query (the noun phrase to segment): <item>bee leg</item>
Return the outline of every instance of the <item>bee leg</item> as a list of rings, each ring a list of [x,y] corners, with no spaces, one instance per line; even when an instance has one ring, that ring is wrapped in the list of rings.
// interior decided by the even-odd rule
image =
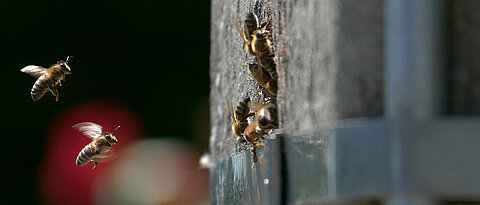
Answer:
[[[237,138],[238,142],[243,143],[247,142],[246,141],[245,139],[239,136]]]
[[[55,85],[56,84],[51,83],[48,84],[48,90],[57,98],[55,99],[57,102],[59,97],[57,88]]]
[[[95,169],[98,163],[97,161],[94,161],[94,165],[92,169],[93,171]]]
[[[57,87],[55,85],[53,86],[54,90],[53,93],[54,91],[54,93],[55,98],[56,96],[55,101],[58,101],[59,97],[59,93]]]
[[[254,146],[250,148],[250,150],[254,163],[257,163],[257,158],[255,146]],[[252,168],[254,168],[254,165],[252,165]]]
[[[62,86],[61,80],[58,80],[57,83],[60,85],[58,86]]]
[[[257,148],[261,148],[265,146],[265,142],[261,142],[263,143],[256,143],[255,146]]]
[[[55,93],[56,99],[54,100],[58,101],[59,99],[59,95],[58,90],[55,86],[55,91],[56,95]]]

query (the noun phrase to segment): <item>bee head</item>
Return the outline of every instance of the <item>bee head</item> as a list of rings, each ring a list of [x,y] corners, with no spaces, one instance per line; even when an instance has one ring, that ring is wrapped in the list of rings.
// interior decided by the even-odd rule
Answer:
[[[105,138],[108,143],[111,144],[117,144],[118,142],[116,138],[113,134],[114,133],[110,133],[106,134]]]
[[[68,56],[66,60],[67,61],[59,61],[58,64],[59,64],[61,69],[64,74],[71,74],[71,70],[69,66],[68,65],[69,60],[73,57],[72,56]]]
[[[71,74],[71,70],[67,63],[63,61],[60,61],[59,64],[61,69],[64,74]]]
[[[119,125],[117,128],[112,131],[112,133],[110,133],[106,134],[105,139],[106,139],[108,143],[113,144],[117,144],[118,142],[118,141],[114,135],[113,135],[115,131],[119,129],[120,127]]]

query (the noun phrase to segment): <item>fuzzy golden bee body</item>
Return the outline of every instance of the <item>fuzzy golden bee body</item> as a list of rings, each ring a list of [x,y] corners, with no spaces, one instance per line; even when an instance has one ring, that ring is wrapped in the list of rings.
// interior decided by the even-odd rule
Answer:
[[[258,23],[258,19],[256,15],[251,12],[247,14],[247,15],[244,21],[244,31],[242,32],[237,22],[235,21],[236,27],[242,38],[245,44],[245,48],[248,54],[254,56],[258,62],[258,66],[262,68],[262,70],[266,72],[259,71],[256,73],[252,73],[252,76],[263,86],[272,93],[276,95],[277,76],[276,71],[276,67],[274,59],[275,57],[273,49],[273,41],[270,29],[269,30],[270,21],[265,22],[259,26]],[[268,78],[261,75],[270,75],[268,80],[263,81],[259,78]],[[269,82],[269,87],[266,86],[266,82]]]
[[[237,138],[239,142],[244,143],[248,142],[253,145],[250,149],[254,162],[257,162],[256,148],[264,147],[265,138],[272,130],[278,128],[278,123],[276,110],[275,103],[272,102],[272,99],[267,99],[265,104],[251,101],[250,98],[245,98],[244,100],[240,101],[234,112],[231,102],[227,98],[227,102],[229,109],[230,114],[233,120],[232,129]],[[254,119],[250,122],[248,122],[248,118],[254,115]],[[252,168],[255,167],[253,163]]]
[[[234,133],[238,138],[240,142],[248,142],[253,144],[260,141],[270,130],[278,128],[278,123],[276,109],[273,103],[262,104],[262,103],[253,102],[248,98],[243,99],[245,100],[240,101],[234,112],[231,102],[227,100],[228,105],[230,114],[233,120],[232,129]],[[252,122],[248,123],[248,117],[255,116],[255,118]]]
[[[27,66],[20,70],[20,71],[31,75],[38,78],[34,84],[31,90],[31,96],[34,101],[36,101],[43,97],[46,92],[49,91],[55,96],[55,100],[58,101],[59,97],[59,93],[56,85],[62,85],[61,83],[62,79],[64,82],[66,74],[71,74],[71,70],[69,66],[68,67],[68,62],[71,57],[70,56],[64,61],[59,61],[55,64],[52,65],[48,68],[44,68],[40,66],[32,65]]]
[[[236,21],[235,20],[235,24],[236,28],[245,44],[245,48],[248,54],[253,55],[251,56],[256,56],[256,55],[252,48],[252,35],[254,31],[258,29],[258,19],[256,15],[251,12],[249,13],[248,13],[244,20],[244,32],[242,32],[240,27]]]
[[[269,20],[265,25],[254,31],[252,35],[252,51],[256,54],[255,56],[258,63],[266,71],[270,74],[272,79],[277,79],[276,72],[276,68],[274,60],[275,57],[273,49],[273,40],[270,31],[265,28],[269,25]]]
[[[251,106],[255,106],[256,112],[256,121],[258,121],[258,129],[262,130],[263,133],[267,133],[271,130],[279,128],[278,127],[278,119],[276,109],[276,107],[274,103],[268,103],[264,104],[252,102],[254,104]]]
[[[91,122],[82,122],[84,123],[79,123],[73,126],[76,129],[81,132],[88,137],[92,139],[92,142],[88,144],[81,150],[76,159],[77,166],[85,166],[88,162],[93,161],[94,165],[93,170],[105,155],[108,152],[112,149],[112,145],[119,143],[116,138],[113,134],[120,126],[111,132],[103,132],[103,128],[99,125]]]
[[[266,89],[274,95],[278,94],[277,93],[277,81],[273,79],[269,73],[262,67],[257,65],[258,64],[249,64],[249,69],[250,73],[255,80]]]
[[[232,126],[232,130],[234,134],[238,137],[238,141],[242,142],[246,142],[245,141],[243,134],[245,130],[249,124],[248,122],[248,118],[250,114],[249,106],[248,105],[250,101],[250,98],[246,98],[238,103],[238,104],[234,111],[234,109],[232,104],[227,98],[227,103],[229,111],[230,114],[233,120]]]

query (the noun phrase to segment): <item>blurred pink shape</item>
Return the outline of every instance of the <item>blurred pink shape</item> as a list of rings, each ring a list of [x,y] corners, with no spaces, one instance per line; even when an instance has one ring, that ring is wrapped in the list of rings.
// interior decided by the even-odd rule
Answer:
[[[172,139],[144,139],[131,144],[122,154],[118,156],[118,160],[109,171],[105,173],[104,177],[99,177],[95,184],[96,194],[95,201],[99,204],[151,204],[174,205],[188,205],[209,204],[209,174],[208,170],[200,168],[198,163],[199,155],[188,145]]]
[[[47,138],[44,156],[39,169],[37,186],[43,203],[48,204],[80,204],[85,205],[92,204],[92,185],[94,178],[101,175],[101,173],[109,169],[110,165],[128,144],[143,136],[143,130],[140,121],[134,113],[125,106],[119,104],[113,101],[101,100],[78,106],[71,107],[59,115],[51,125],[47,133]],[[95,170],[92,170],[93,162],[81,167],[76,166],[75,161],[78,153],[92,140],[71,127],[80,122],[93,122],[102,126],[104,131],[112,131],[118,126],[122,126],[114,133],[118,140],[118,144],[113,146],[113,150],[108,154],[113,156],[104,159],[100,162]]]

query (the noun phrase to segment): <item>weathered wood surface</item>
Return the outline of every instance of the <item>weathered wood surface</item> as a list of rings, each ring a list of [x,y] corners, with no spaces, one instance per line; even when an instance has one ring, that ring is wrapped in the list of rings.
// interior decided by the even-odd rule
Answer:
[[[245,52],[243,42],[235,28],[234,21],[242,22],[247,12],[254,11],[261,23],[271,18],[273,28],[279,86],[277,99],[279,111],[281,132],[293,135],[313,134],[320,127],[327,128],[335,125],[336,120],[351,118],[378,116],[382,115],[383,103],[383,1],[377,0],[364,2],[352,0],[340,1],[333,0],[281,1],[250,0],[240,1],[212,0],[210,73],[211,85],[210,107],[211,111],[211,132],[210,147],[214,162],[231,155],[246,150],[248,146],[238,143],[231,130],[231,121],[226,103],[226,98],[235,103],[246,97],[250,97],[254,100],[259,101],[262,89],[253,79],[247,70],[248,64],[255,60]]]

